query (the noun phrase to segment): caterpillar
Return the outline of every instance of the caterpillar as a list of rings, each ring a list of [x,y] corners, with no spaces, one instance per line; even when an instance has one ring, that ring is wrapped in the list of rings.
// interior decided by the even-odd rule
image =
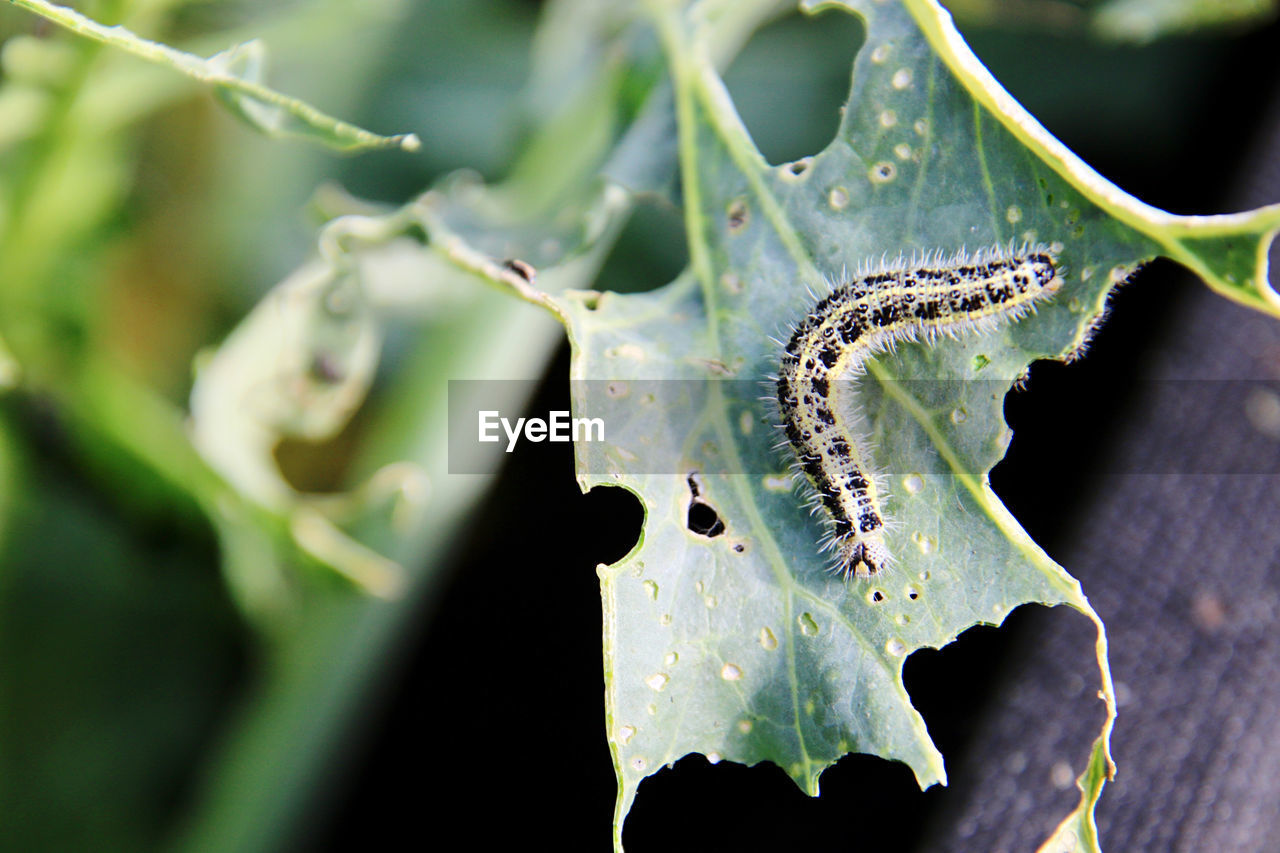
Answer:
[[[787,442],[795,454],[795,466],[813,487],[813,509],[824,508],[829,527],[821,550],[833,553],[833,570],[846,579],[877,574],[892,561],[884,540],[886,520],[880,505],[880,491],[867,466],[866,443],[846,413],[855,411],[846,398],[851,383],[835,381],[861,374],[869,357],[902,341],[960,335],[965,332],[989,332],[1002,323],[1016,321],[1062,288],[1055,255],[1047,249],[1025,246],[1019,249],[997,247],[980,250],[971,256],[963,250],[944,260],[941,252],[926,255],[919,261],[903,259],[868,271],[834,287],[798,322],[783,352],[776,380],[776,397]]]

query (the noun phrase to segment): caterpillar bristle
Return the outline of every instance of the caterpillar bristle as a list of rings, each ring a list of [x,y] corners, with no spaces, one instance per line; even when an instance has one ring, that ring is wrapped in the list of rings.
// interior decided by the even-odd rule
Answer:
[[[985,334],[1037,312],[1038,303],[1054,296],[1063,286],[1056,251],[1026,242],[1019,247],[1011,242],[969,251],[964,246],[947,256],[941,249],[916,249],[890,260],[885,252],[877,262],[862,260],[855,265],[855,278],[826,283],[829,291],[820,300],[809,285],[804,286],[814,303],[789,332],[777,373],[770,378],[773,394],[767,401],[777,405],[785,437],[777,446],[790,449],[792,481],[806,493],[802,503],[812,514],[825,516],[824,532],[818,543],[818,552],[830,555],[829,569],[847,580],[888,571],[895,559],[885,543],[885,534],[901,527],[882,510],[889,497],[885,479],[872,469],[865,415],[857,407],[845,406],[841,387],[864,374],[868,357],[880,352],[896,352],[899,343],[921,342],[931,345],[943,338],[954,341],[967,334]]]

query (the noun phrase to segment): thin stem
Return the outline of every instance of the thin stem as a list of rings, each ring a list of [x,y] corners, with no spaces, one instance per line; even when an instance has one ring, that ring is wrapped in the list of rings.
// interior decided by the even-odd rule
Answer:
[[[349,150],[397,147],[410,152],[420,149],[420,140],[413,134],[382,136],[337,119],[298,99],[290,97],[253,81],[230,74],[214,62],[140,37],[121,26],[107,27],[68,8],[40,0],[7,0],[10,4],[24,9],[79,35],[122,50],[147,61],[168,66],[193,79],[281,109],[307,127],[320,132],[319,138],[333,147]],[[266,132],[268,127],[258,126]]]

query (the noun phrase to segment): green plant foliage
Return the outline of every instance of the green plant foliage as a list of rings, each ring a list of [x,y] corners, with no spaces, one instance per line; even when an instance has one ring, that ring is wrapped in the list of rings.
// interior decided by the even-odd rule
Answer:
[[[1094,620],[1106,720],[1080,784],[1082,800],[1045,849],[1097,849],[1092,809],[1113,769],[1107,747],[1114,711],[1103,628],[1075,580],[1029,539],[985,481],[1010,440],[1001,400],[1030,362],[1079,351],[1113,288],[1149,257],[1173,257],[1226,297],[1279,316],[1280,301],[1266,282],[1265,251],[1280,224],[1280,205],[1229,217],[1177,217],[1146,206],[1105,181],[1044,131],[991,79],[934,0],[833,0],[800,4],[806,14],[853,15],[864,27],[838,132],[824,150],[794,163],[768,164],[742,123],[719,74],[761,26],[797,6],[787,0],[551,1],[535,40],[520,150],[506,178],[491,184],[460,171],[392,210],[327,191],[318,252],[271,290],[221,344],[198,357],[190,415],[93,348],[128,325],[89,310],[90,268],[112,248],[108,231],[132,193],[127,128],[192,87],[170,69],[211,85],[233,110],[267,136],[302,136],[340,150],[413,145],[413,137],[378,137],[265,87],[260,44],[217,32],[208,42],[240,48],[177,51],[40,0],[8,0],[72,31],[151,61],[140,64],[90,42],[20,36],[7,43],[0,99],[0,151],[13,166],[0,189],[0,386],[50,401],[76,442],[134,500],[206,516],[221,545],[222,576],[263,660],[193,788],[187,824],[166,829],[175,850],[268,849],[285,837],[394,637],[433,594],[439,572],[488,481],[449,474],[446,378],[541,373],[563,327],[572,343],[575,408],[608,421],[608,441],[577,446],[579,484],[620,486],[635,493],[647,514],[641,541],[622,562],[601,568],[608,735],[619,782],[614,843],[641,780],[689,752],[748,764],[771,760],[813,795],[823,769],[854,750],[906,762],[924,787],[945,780],[943,761],[902,685],[902,664],[914,649],[943,646],[973,624],[997,624],[1023,602],[1070,606]],[[1053,248],[1066,286],[1035,315],[990,334],[904,346],[871,362],[858,399],[875,469],[885,476],[893,567],[873,579],[839,580],[817,549],[823,526],[801,504],[766,396],[783,337],[827,283],[878,259],[1026,244]],[[589,291],[636,201],[647,194],[682,209],[691,263],[670,285],[642,295]],[[334,491],[311,491],[291,481],[278,457],[282,444],[338,441],[356,419],[357,440]],[[0,532],[29,482],[18,418],[0,416]],[[114,532],[89,526],[75,553],[107,553],[99,569],[107,580],[144,556],[105,545]],[[140,816],[145,785],[170,753],[167,741],[147,740],[147,767],[118,797]],[[245,235],[260,223],[235,209],[226,223],[193,216],[179,231]],[[164,1],[115,10],[139,32],[167,32]],[[158,818],[136,817],[114,846],[133,850],[157,832]],[[261,170],[239,205],[277,181],[268,160],[234,157]],[[340,29],[360,5],[339,0],[315,14]],[[56,672],[58,649],[41,644],[25,667]],[[491,104],[459,82],[472,128]],[[470,0],[450,10],[459,31],[485,17]],[[392,367],[379,374],[383,342],[411,340]],[[290,8],[277,20],[279,35],[306,30]],[[174,685],[197,684],[201,671],[172,664]],[[20,570],[26,584],[40,579],[40,549]],[[124,733],[134,721],[126,703],[110,700]],[[132,621],[129,610],[104,597],[111,620]],[[690,525],[691,505],[720,526]],[[83,796],[68,787],[45,812]],[[157,632],[182,619],[162,610]],[[64,543],[32,525],[49,549]],[[141,656],[123,643],[118,659]]]
[[[321,234],[318,257],[282,281],[218,349],[201,360],[192,399],[194,439],[204,457],[235,490],[236,501],[213,515],[224,550],[224,570],[236,598],[273,642],[277,672],[256,691],[224,750],[214,758],[200,807],[176,846],[187,851],[269,847],[297,819],[307,785],[318,782],[328,735],[347,722],[380,657],[434,589],[437,574],[446,564],[441,554],[484,492],[490,478],[448,473],[446,377],[509,375],[513,364],[538,374],[558,342],[562,328],[511,295],[559,314],[550,295],[590,285],[632,206],[622,189],[594,177],[604,163],[638,174],[644,153],[619,150],[617,136],[636,119],[634,110],[616,110],[620,90],[642,96],[655,79],[632,53],[600,50],[604,36],[592,28],[554,27],[542,32],[542,55],[580,84],[564,88],[543,77],[533,90],[541,109],[523,156],[505,182],[487,186],[471,172],[453,174],[403,207],[383,214],[343,197],[324,204],[334,218]],[[398,324],[410,323],[417,341],[408,366],[396,376],[357,459],[355,475],[365,479],[340,495],[307,494],[287,484],[272,450],[294,436],[321,441],[342,428],[367,389],[367,355],[360,340]],[[348,594],[316,598],[317,574],[297,571],[309,559],[388,599]],[[525,258],[538,264],[533,284],[502,260]],[[314,371],[317,354],[337,370]],[[575,142],[575,157],[562,156],[566,138]],[[516,397],[503,405],[517,411],[528,401]]]
[[[690,752],[746,763],[774,761],[814,795],[821,771],[849,751],[872,753],[907,762],[923,787],[945,780],[943,764],[901,682],[903,661],[916,648],[943,646],[973,624],[998,624],[1020,603],[1068,604],[1097,621],[1077,583],[1030,540],[990,491],[985,478],[1010,440],[1000,412],[1004,394],[1034,359],[1063,357],[1081,347],[1112,289],[1144,260],[1161,253],[1187,264],[1227,297],[1276,313],[1276,298],[1265,282],[1265,249],[1280,222],[1280,206],[1232,217],[1180,218],[1146,207],[1103,180],[1041,129],[973,58],[937,3],[851,1],[806,4],[806,12],[855,13],[867,27],[840,130],[826,150],[796,163],[770,165],[757,152],[717,75],[710,45],[723,21],[695,7],[654,12],[673,78],[690,269],[671,285],[649,294],[561,299],[575,347],[573,377],[611,380],[603,403],[577,388],[579,409],[615,425],[605,444],[578,447],[582,488],[607,483],[634,490],[647,511],[642,541],[625,560],[600,570],[604,602],[608,731],[620,785],[615,837],[641,779]],[[882,577],[846,582],[832,575],[817,547],[822,525],[804,510],[777,451],[770,408],[758,399],[780,356],[777,343],[826,283],[876,258],[1012,244],[1046,245],[1058,252],[1067,282],[1062,293],[1034,316],[990,334],[905,346],[874,361],[862,386],[862,412],[875,466],[889,478],[887,546],[898,560]],[[1108,713],[1081,808],[1059,832],[1094,848],[1091,811],[1109,767],[1106,745],[1114,710],[1100,622],[1099,661]],[[710,506],[725,529],[716,536],[689,529],[690,502]],[[653,465],[665,452],[678,458],[677,471]],[[648,389],[679,386],[668,396]]]
[[[813,3],[806,12],[859,15],[867,27],[840,130],[825,151],[796,163],[768,165],[739,121],[715,69],[780,5],[663,7],[649,21],[627,6],[592,7],[592,18],[636,64],[610,60],[586,78],[579,67],[597,55],[573,41],[569,3],[543,29],[541,92],[556,91],[555,81],[594,79],[595,86],[563,87],[560,103],[503,186],[487,189],[462,175],[387,217],[336,219],[321,240],[324,267],[298,273],[261,310],[278,319],[287,304],[294,334],[251,317],[203,369],[193,399],[201,453],[253,503],[286,513],[295,545],[372,590],[380,587],[359,564],[377,557],[337,528],[333,507],[290,492],[273,466],[270,449],[288,434],[322,439],[338,428],[365,391],[371,367],[365,343],[389,308],[427,311],[441,289],[413,292],[368,261],[399,243],[416,280],[448,281],[451,268],[546,308],[565,323],[574,347],[573,378],[610,382],[603,400],[585,398],[591,381],[576,386],[577,406],[611,424],[608,443],[579,445],[579,481],[585,489],[604,482],[634,490],[647,511],[643,541],[623,562],[600,570],[604,600],[608,730],[620,783],[615,840],[641,779],[690,752],[746,763],[775,761],[812,795],[822,770],[850,751],[904,760],[924,787],[945,780],[943,764],[901,682],[904,659],[917,648],[943,646],[973,624],[998,624],[1021,603],[1066,604],[1097,620],[1076,582],[1027,537],[985,484],[1010,437],[1000,414],[1004,394],[1034,359],[1060,357],[1081,348],[1113,287],[1145,259],[1160,253],[1182,261],[1227,297],[1276,312],[1260,261],[1267,237],[1280,223],[1280,207],[1233,217],[1177,218],[1143,205],[1101,179],[1025,115],[972,56],[935,3]],[[1050,245],[1060,258],[1067,286],[1035,316],[991,334],[904,347],[872,363],[860,397],[875,467],[889,477],[892,569],[880,577],[847,583],[831,575],[817,547],[822,525],[804,510],[778,451],[771,410],[758,399],[780,355],[776,343],[827,282],[876,258],[1012,244]],[[631,296],[578,292],[628,206],[625,188],[673,193],[683,205],[692,263],[687,273],[657,292]],[[1114,708],[1100,623],[1098,657],[1108,715],[1083,786],[1082,804],[1055,835],[1096,848],[1091,810],[1111,769],[1107,745]],[[244,405],[263,388],[253,377],[262,363],[289,364],[268,407]],[[715,537],[690,529],[688,511],[695,498],[725,526]],[[343,380],[316,392],[315,356],[334,356]],[[544,270],[533,283],[496,264],[501,257],[525,259]],[[671,88],[652,69],[649,26],[665,52]],[[337,325],[325,306],[340,289],[349,307]],[[228,570],[246,588],[261,580],[261,560],[256,575]],[[581,156],[567,174],[560,172],[571,147]],[[675,471],[654,466],[654,457],[676,459]],[[677,189],[668,182],[676,158],[682,175]],[[313,522],[300,536],[299,513]]]
[[[13,5],[30,11],[77,34],[108,44],[147,61],[166,66],[197,81],[213,86],[219,97],[233,112],[258,131],[273,137],[294,137],[308,139],[338,150],[354,151],[390,147],[416,150],[420,144],[415,135],[380,136],[328,115],[301,100],[280,94],[262,84],[266,55],[264,45],[258,41],[246,42],[205,59],[140,37],[122,27],[106,27],[68,8],[40,0],[7,0]]]

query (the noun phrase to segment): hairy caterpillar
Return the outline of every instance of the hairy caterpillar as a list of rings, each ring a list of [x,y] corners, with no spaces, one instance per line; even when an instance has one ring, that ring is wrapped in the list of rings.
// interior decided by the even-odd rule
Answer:
[[[797,462],[814,490],[814,505],[825,508],[830,527],[822,550],[834,552],[834,570],[846,577],[877,574],[892,558],[884,542],[885,520],[875,479],[867,470],[865,443],[850,424],[846,384],[834,381],[861,373],[866,359],[900,341],[991,330],[1004,321],[1016,321],[1062,287],[1054,255],[1041,247],[997,248],[980,250],[971,256],[962,251],[945,260],[939,252],[918,262],[902,259],[839,284],[800,320],[784,350],[776,383],[776,394],[786,436]]]

